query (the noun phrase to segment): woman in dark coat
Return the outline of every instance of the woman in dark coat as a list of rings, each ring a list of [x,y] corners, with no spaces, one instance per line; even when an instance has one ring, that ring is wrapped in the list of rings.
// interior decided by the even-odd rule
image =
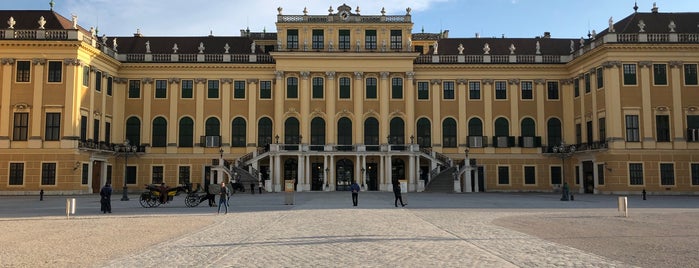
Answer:
[[[401,207],[406,205],[403,202],[401,192],[401,188],[399,183],[398,180],[394,180],[393,183],[393,190],[395,197],[394,203],[395,207],[399,207],[396,205],[399,203],[396,203],[400,200]]]

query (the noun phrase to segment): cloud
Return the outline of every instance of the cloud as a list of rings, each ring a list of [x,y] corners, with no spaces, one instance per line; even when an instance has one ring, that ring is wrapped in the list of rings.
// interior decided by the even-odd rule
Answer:
[[[282,7],[282,13],[288,15],[301,14],[305,6],[311,15],[320,15],[327,14],[331,5],[335,13],[342,2],[332,1],[268,0],[249,1],[189,0],[66,0],[64,10],[69,12],[63,16],[68,16],[72,13],[79,15],[79,23],[86,28],[97,26],[101,33],[109,35],[130,35],[138,29],[146,36],[199,36],[208,35],[211,30],[214,35],[240,35],[240,30],[249,27],[251,31],[261,31],[265,29],[271,32],[276,31],[275,25],[277,13],[277,7]],[[368,0],[360,0],[354,2],[352,7],[353,13],[359,5],[360,14],[373,15],[380,15],[381,8],[385,8],[388,15],[394,15],[405,14],[407,6],[415,12],[427,10],[436,2],[443,2],[448,0],[422,0],[412,1],[408,4],[401,0],[391,0],[380,3]]]

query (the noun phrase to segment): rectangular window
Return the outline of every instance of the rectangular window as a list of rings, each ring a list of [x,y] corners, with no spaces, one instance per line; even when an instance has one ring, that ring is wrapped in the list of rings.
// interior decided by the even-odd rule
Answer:
[[[535,170],[535,166],[525,166],[524,169],[524,184],[531,185],[536,184],[536,177]]]
[[[88,66],[83,66],[83,74],[82,85],[87,87],[88,85],[89,87],[90,75],[90,67]]]
[[[96,72],[95,73],[96,77],[95,78],[95,90],[99,92],[103,91],[102,90],[102,72],[98,71]]]
[[[638,115],[626,115],[626,141],[631,142],[640,142],[639,121]]]
[[[89,165],[85,163],[81,165],[81,184],[86,185],[88,184],[89,176]]]
[[[653,77],[654,85],[667,85],[667,65],[663,64],[653,64]]]
[[[558,185],[562,184],[562,179],[561,174],[562,176],[561,167],[562,166],[551,166],[550,169],[550,174],[551,184],[554,185]]]
[[[603,68],[597,68],[596,71],[596,77],[597,85],[597,89],[600,89],[604,87],[604,81]]]
[[[347,77],[343,77],[339,79],[339,98],[342,99],[349,99],[351,96],[351,79]]]
[[[181,80],[181,98],[184,99],[189,99],[193,98],[193,80]]]
[[[351,49],[350,40],[350,30],[344,29],[342,29],[337,32],[339,33],[338,40],[338,48],[341,50],[346,50]]]
[[[580,184],[580,166],[575,166],[575,184]]]
[[[684,67],[684,79],[685,85],[699,85],[699,82],[697,76],[697,64],[685,64]]]
[[[29,61],[17,61],[16,68],[16,82],[30,82],[31,66],[31,62]]]
[[[505,81],[496,81],[495,84],[495,93],[496,99],[507,99],[507,82]]]
[[[452,100],[455,98],[454,87],[454,82],[452,81],[445,81],[447,82],[443,82],[443,98],[446,100]]]
[[[695,186],[699,185],[699,164],[697,163],[692,163],[690,168],[691,170],[691,183],[694,187]]]
[[[376,30],[365,30],[365,49],[370,50],[376,50],[377,48],[377,39]]]
[[[402,78],[393,78],[392,81],[392,99],[402,99],[403,97],[403,82]]]
[[[111,184],[112,184],[112,167],[111,165],[107,165],[106,174],[106,183]]]
[[[238,81],[234,81],[234,90],[233,94],[235,99],[245,99],[246,82],[241,80],[236,80]]]
[[[398,50],[402,49],[402,30],[391,30],[390,33],[390,49],[394,50]]]
[[[474,100],[480,100],[481,98],[481,83],[478,81],[469,81],[469,99]]]
[[[324,47],[324,31],[321,29],[313,29],[312,32],[312,49],[323,49]]]
[[[24,163],[10,163],[9,184],[10,185],[23,185],[24,173]]]
[[[108,96],[112,96],[113,86],[113,79],[112,77],[108,77],[107,80],[107,94]]]
[[[573,80],[574,92],[574,97],[579,97],[580,95],[580,82],[578,78],[576,78]]]
[[[41,185],[55,185],[56,183],[56,163],[42,163],[41,180]]]
[[[111,144],[111,123],[109,122],[105,122],[105,140],[104,138],[105,143],[110,144]]]
[[[666,186],[668,186],[675,185],[674,164],[672,163],[661,163],[660,166],[660,173],[661,185]]]
[[[152,183],[155,184],[159,184],[163,183],[163,166],[153,166],[152,169]]]
[[[260,99],[271,99],[271,81],[260,81]]]
[[[428,100],[429,98],[429,82],[418,82],[417,85],[417,91],[418,99],[421,100]]]
[[[376,99],[377,97],[377,79],[372,77],[366,79],[366,98],[369,99]]]
[[[60,128],[61,114],[59,113],[46,113],[45,130],[45,135],[44,139],[47,141],[58,141],[60,138]]]
[[[49,61],[48,66],[48,79],[47,77],[48,82],[61,82],[62,80],[62,69],[63,63],[59,61]]]
[[[642,185],[644,184],[643,179],[643,165],[640,163],[629,163],[629,176],[630,182],[629,180],[630,185]]]
[[[160,99],[167,98],[167,80],[156,80],[155,83],[155,97],[156,99]]]
[[[185,185],[191,182],[190,175],[190,167],[188,166],[181,166],[179,167],[178,178],[178,183],[181,185]]]
[[[287,49],[298,49],[299,43],[298,29],[288,29],[287,32]]]
[[[587,121],[586,124],[586,143],[588,143],[588,144],[593,142],[593,125],[592,121]]]
[[[298,79],[295,77],[290,77],[288,78],[287,79],[287,83],[286,98],[291,99],[299,98],[298,97]]]
[[[321,99],[323,98],[324,86],[324,81],[322,77],[313,77],[312,82],[312,98],[315,99]]]
[[[605,183],[605,164],[599,164],[597,165],[598,183],[600,185],[604,185]]]
[[[637,83],[636,69],[636,65],[634,64],[623,64],[623,69],[624,85],[636,85]]]
[[[88,121],[88,117],[86,116],[81,116],[80,127],[80,141],[81,141],[85,142],[87,139]]]
[[[100,120],[97,119],[93,119],[93,141],[97,142],[99,141],[100,131]]]
[[[127,184],[136,184],[137,178],[137,167],[135,166],[128,166],[126,169],[126,180]]]
[[[669,142],[670,140],[670,135],[669,116],[667,115],[656,115],[656,137],[658,142]]]
[[[550,100],[558,100],[559,98],[559,83],[555,81],[548,81],[547,84],[547,98]]]
[[[582,124],[579,123],[575,124],[575,130],[576,140],[576,144],[581,144],[582,142],[582,132],[581,125]]]
[[[207,98],[211,99],[215,99],[219,98],[219,84],[220,84],[219,80],[208,80],[207,85]]]
[[[509,167],[505,166],[499,166],[498,169],[498,184],[509,184]]]
[[[29,113],[15,113],[14,115],[13,130],[13,135],[12,140],[15,141],[26,141],[28,138],[28,129],[29,117]]]
[[[606,141],[606,120],[603,116],[603,118],[599,118],[598,121],[599,133],[598,131],[599,137],[599,141],[603,141],[602,142]]]
[[[525,81],[521,82],[521,98],[524,100],[529,100],[533,99],[533,83],[530,81]]]
[[[140,98],[140,80],[129,80],[129,85],[128,98]]]
[[[590,93],[591,91],[591,78],[589,73],[585,73],[584,76],[585,89],[585,93]]]

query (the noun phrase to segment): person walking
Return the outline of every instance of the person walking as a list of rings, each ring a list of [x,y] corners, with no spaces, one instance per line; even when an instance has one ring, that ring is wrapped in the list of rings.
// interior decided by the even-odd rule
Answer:
[[[227,198],[228,196],[228,192],[224,181],[221,183],[221,187],[219,195],[220,195],[218,209],[217,214],[220,214],[220,209],[222,205],[225,207],[225,214],[227,214],[228,206]]]
[[[358,194],[360,190],[360,186],[355,182],[357,181],[353,181],[350,187],[352,194],[352,198],[353,206],[357,206],[358,204]]]
[[[393,183],[393,190],[395,198],[394,203],[395,207],[399,207],[396,205],[399,203],[397,203],[400,199],[400,203],[404,208],[405,204],[403,202],[401,192],[401,188],[398,180],[394,180]]]
[[[111,206],[111,199],[112,189],[109,183],[106,183],[102,188],[100,191],[100,195],[101,211],[104,213],[112,213]]]

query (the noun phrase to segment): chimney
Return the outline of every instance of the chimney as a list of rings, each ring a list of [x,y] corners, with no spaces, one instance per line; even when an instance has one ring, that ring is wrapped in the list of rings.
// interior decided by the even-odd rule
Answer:
[[[652,10],[651,8],[652,13],[658,13],[658,8],[655,2],[653,4]]]
[[[543,38],[551,38],[551,33],[549,32],[544,32]]]
[[[475,38],[480,38],[480,34],[479,33],[475,33]]]
[[[140,29],[137,29],[136,33],[133,34],[135,38],[136,37],[142,37],[142,35],[140,31]]]

